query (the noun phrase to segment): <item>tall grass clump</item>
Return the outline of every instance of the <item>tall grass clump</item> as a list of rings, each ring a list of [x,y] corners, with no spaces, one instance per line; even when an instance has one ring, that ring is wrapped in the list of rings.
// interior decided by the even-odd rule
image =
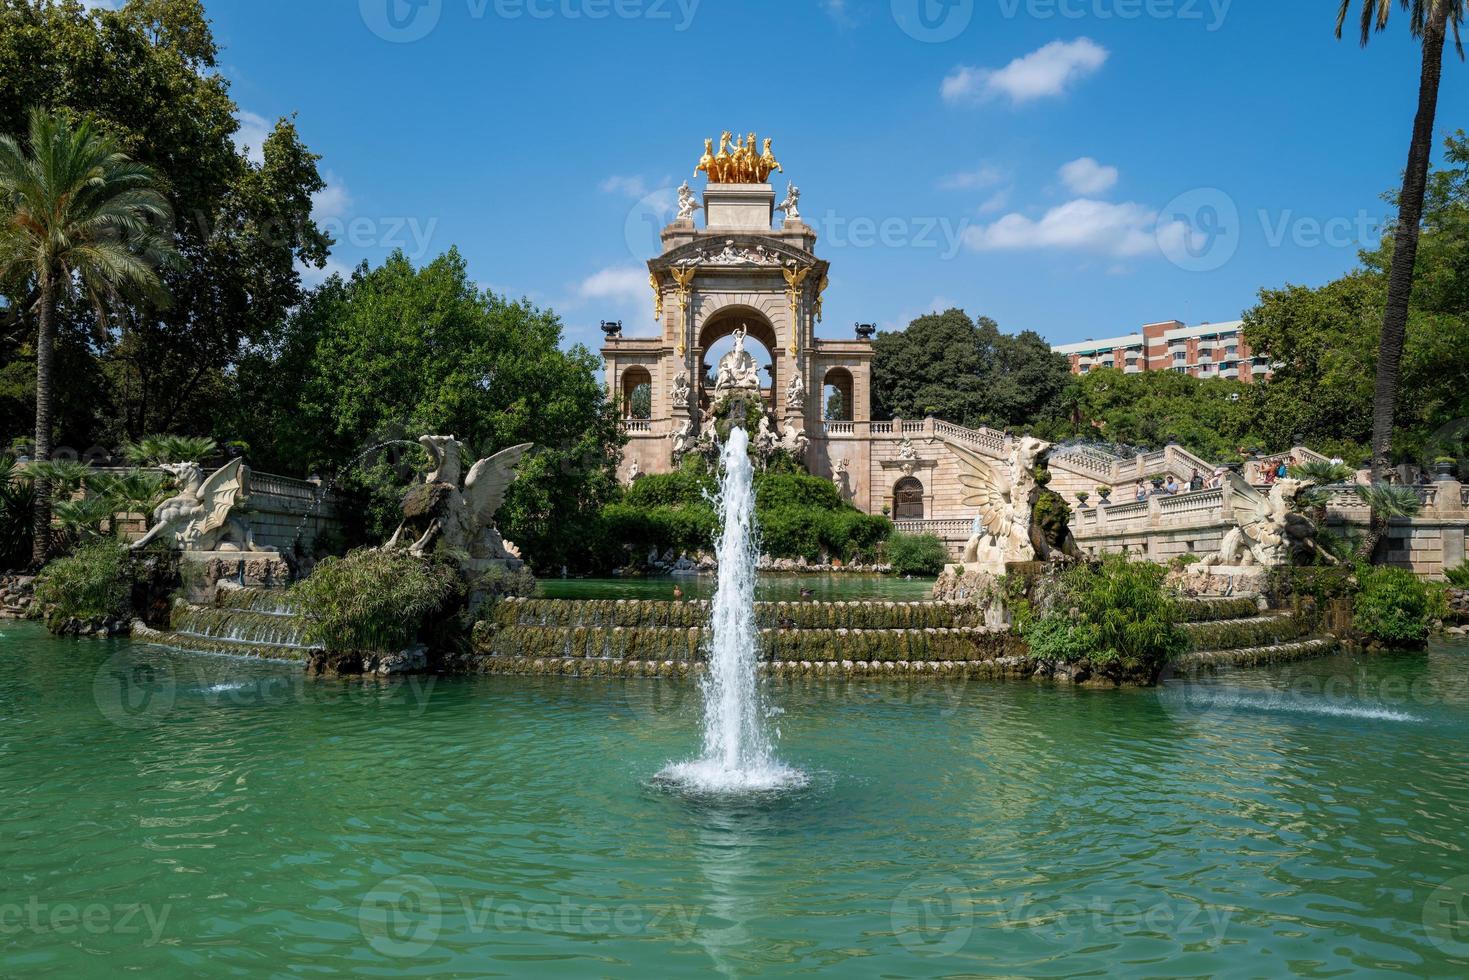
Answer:
[[[1109,555],[1094,563],[1079,565],[1063,574],[1059,589],[1047,600],[1046,611],[1020,628],[1034,660],[1080,666],[1114,682],[1154,683],[1165,665],[1187,648],[1187,635],[1180,625],[1181,615],[1177,601],[1164,585],[1167,568],[1145,561],[1133,562],[1120,555]]]
[[[404,551],[359,549],[341,558],[323,558],[310,576],[292,587],[292,595],[308,618],[307,639],[312,644],[334,652],[367,652],[390,653],[415,645],[463,598],[464,586],[455,566],[445,561],[416,557]]]

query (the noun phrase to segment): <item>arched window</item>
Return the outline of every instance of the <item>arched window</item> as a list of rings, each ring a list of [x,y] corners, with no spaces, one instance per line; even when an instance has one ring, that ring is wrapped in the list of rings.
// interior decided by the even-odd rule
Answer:
[[[854,417],[854,384],[852,374],[845,368],[835,368],[827,372],[823,381],[822,396],[822,416],[825,421],[852,421]]]
[[[894,488],[893,520],[924,520],[924,489],[922,483],[917,478],[909,476],[899,480]]]
[[[622,379],[622,391],[624,418],[644,420],[651,418],[652,379],[648,369],[641,367],[633,367],[624,371]]]

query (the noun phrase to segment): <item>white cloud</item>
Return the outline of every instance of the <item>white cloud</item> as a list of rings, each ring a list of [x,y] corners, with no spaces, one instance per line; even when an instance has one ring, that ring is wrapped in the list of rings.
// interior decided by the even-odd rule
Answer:
[[[853,26],[854,22],[848,7],[846,0],[821,0],[821,6],[828,16],[839,26],[844,28]]]
[[[981,204],[978,209],[980,213],[990,213],[1002,210],[1008,205],[1011,194],[1011,188],[1002,188],[994,193]]]
[[[608,177],[601,182],[600,188],[603,192],[622,195],[633,198],[641,198],[649,193],[649,189],[644,179],[640,176],[621,176],[616,175]]]
[[[255,113],[241,110],[237,117],[239,128],[234,135],[235,144],[253,162],[257,164],[263,163],[263,145],[273,128],[272,124],[263,117]]]
[[[1159,228],[1157,211],[1137,203],[1115,203],[1086,199],[1077,199],[1051,209],[1037,220],[1018,213],[1007,214],[989,225],[973,226],[966,230],[965,243],[972,249],[986,251],[1052,249],[1088,251],[1116,257],[1135,257],[1156,252],[1165,235],[1170,240],[1179,233],[1173,224]]]
[[[937,185],[943,190],[966,190],[992,187],[1005,180],[1005,174],[998,168],[988,164],[981,164],[977,169],[952,174],[942,177]]]
[[[1109,51],[1087,38],[1080,38],[1071,42],[1055,41],[998,69],[961,66],[943,80],[941,91],[944,100],[951,103],[977,102],[1002,95],[1017,104],[1040,98],[1061,95],[1073,83],[1096,72],[1108,59]]]
[[[328,169],[322,175],[327,186],[312,196],[313,206],[312,214],[317,223],[345,217],[354,202],[343,180]]]
[[[635,266],[619,266],[602,269],[582,281],[578,287],[578,294],[585,299],[613,300],[625,302],[635,302],[651,296],[649,288],[647,269]]]
[[[1115,167],[1102,165],[1092,157],[1083,157],[1063,165],[1059,171],[1060,177],[1070,191],[1080,195],[1091,195],[1100,194],[1114,187],[1119,178],[1119,170]]]

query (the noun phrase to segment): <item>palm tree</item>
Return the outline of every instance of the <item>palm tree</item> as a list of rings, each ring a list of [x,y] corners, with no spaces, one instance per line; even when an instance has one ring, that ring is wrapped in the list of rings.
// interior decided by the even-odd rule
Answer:
[[[1466,0],[1398,0],[1399,5],[1409,13],[1411,34],[1423,41],[1419,99],[1398,208],[1398,219],[1379,346],[1373,406],[1372,481],[1384,482],[1389,468],[1399,370],[1404,344],[1431,152],[1444,49],[1449,28],[1452,24],[1457,52],[1464,57],[1459,28],[1466,12]],[[1374,30],[1383,31],[1388,25],[1394,0],[1361,0],[1361,44],[1366,46]],[[1341,0],[1335,35],[1340,38],[1355,0]]]
[[[79,287],[101,318],[127,292],[162,304],[167,298],[157,270],[176,261],[168,232],[173,216],[155,171],[123,154],[115,141],[87,119],[75,124],[60,115],[36,109],[30,113],[28,146],[24,147],[13,137],[0,135],[0,279],[20,278],[36,296],[34,307],[37,328],[35,460],[48,461],[52,449],[53,373],[57,302]],[[44,562],[49,547],[50,494],[39,492],[34,515],[33,561]]]
[[[1368,531],[1363,536],[1357,548],[1357,557],[1364,561],[1372,561],[1381,540],[1386,534],[1390,520],[1394,518],[1412,518],[1422,511],[1423,501],[1413,487],[1384,483],[1356,486],[1357,494],[1370,509],[1371,514]]]

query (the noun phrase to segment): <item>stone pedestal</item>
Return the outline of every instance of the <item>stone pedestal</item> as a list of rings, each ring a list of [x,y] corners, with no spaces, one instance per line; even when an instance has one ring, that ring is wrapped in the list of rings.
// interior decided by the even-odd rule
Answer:
[[[706,227],[710,230],[771,232],[776,194],[770,184],[723,184],[709,183],[705,192]]]
[[[218,583],[225,582],[242,587],[276,587],[288,585],[292,579],[290,567],[278,553],[227,551],[183,552],[180,556],[179,568],[186,600],[192,603],[212,602]]]

